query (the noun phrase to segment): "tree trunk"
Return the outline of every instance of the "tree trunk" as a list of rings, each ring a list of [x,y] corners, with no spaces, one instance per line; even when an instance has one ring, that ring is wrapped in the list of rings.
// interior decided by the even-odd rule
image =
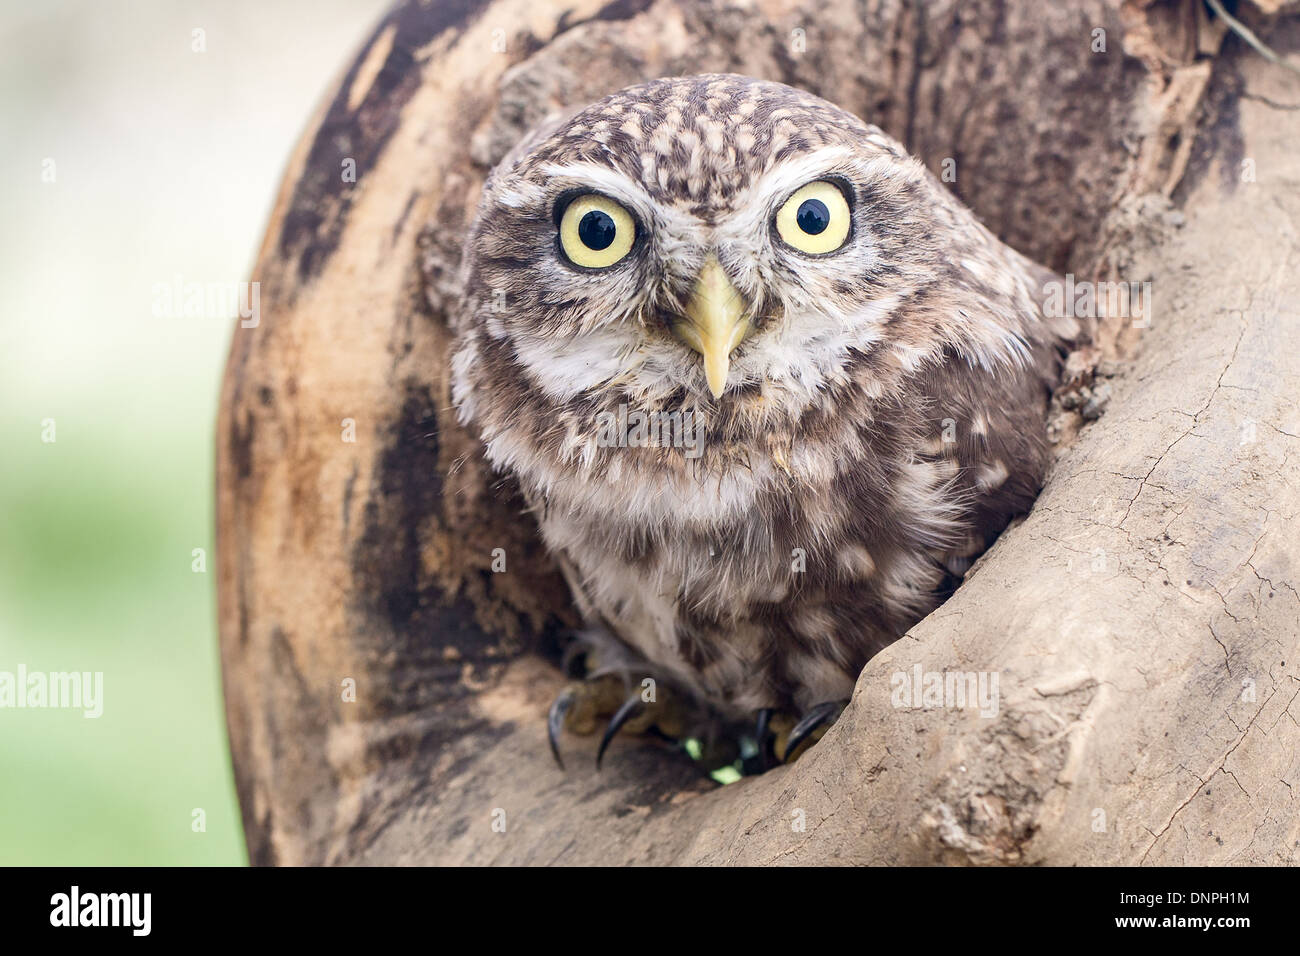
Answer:
[[[1296,863],[1300,833],[1300,604],[1293,573],[1300,544],[1300,270],[1299,80],[1246,46],[1192,0],[729,0],[436,0],[410,0],[381,22],[293,155],[255,270],[262,314],[234,333],[218,425],[219,609],[227,713],[247,840],[253,863]],[[545,741],[544,711],[563,679],[548,657],[557,634],[577,619],[513,484],[493,475],[450,407],[447,359],[459,250],[486,171],[546,113],[658,75],[734,71],[802,86],[885,128],[936,172],[955,169],[954,189],[1004,241],[1077,279],[1151,282],[1149,322],[1109,321],[1074,370],[1083,394],[1113,394],[1104,417],[1078,432],[1078,413],[1057,415],[1064,451],[1031,515],[1000,538],[954,596],[868,665],[841,720],[795,765],[718,788],[678,757],[634,738],[615,745],[600,773],[572,737],[567,772],[554,766]],[[996,716],[954,707],[896,706],[918,673],[989,672],[1000,681]],[[1300,51],[1300,17],[1244,1],[1237,12],[1278,52]]]

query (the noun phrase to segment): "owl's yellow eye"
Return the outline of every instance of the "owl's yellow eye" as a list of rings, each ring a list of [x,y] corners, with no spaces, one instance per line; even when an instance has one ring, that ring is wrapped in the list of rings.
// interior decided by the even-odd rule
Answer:
[[[578,266],[598,269],[613,265],[623,259],[631,249],[635,239],[636,227],[632,216],[620,205],[607,197],[596,194],[586,194],[576,198],[564,209],[559,226],[561,248],[567,258]]]
[[[776,228],[782,240],[795,249],[808,254],[817,255],[833,252],[843,246],[849,234],[851,223],[850,209],[842,192],[835,184],[825,181],[816,181],[800,188],[782,206],[776,216]]]

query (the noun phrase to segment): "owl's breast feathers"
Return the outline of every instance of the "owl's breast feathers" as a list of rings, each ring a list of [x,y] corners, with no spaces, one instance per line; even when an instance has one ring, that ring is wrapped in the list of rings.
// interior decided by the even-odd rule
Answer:
[[[707,441],[695,473],[630,467],[526,485],[546,542],[558,554],[584,614],[639,651],[653,665],[736,717],[766,706],[804,710],[819,702],[847,698],[865,662],[939,603],[1010,519],[1030,509],[1050,458],[1044,423],[1055,352],[1049,343],[1038,343],[1029,366],[994,374],[957,357],[916,373],[899,393],[883,401],[851,386],[796,431],[759,435],[739,447],[713,449],[731,465],[714,468]]]

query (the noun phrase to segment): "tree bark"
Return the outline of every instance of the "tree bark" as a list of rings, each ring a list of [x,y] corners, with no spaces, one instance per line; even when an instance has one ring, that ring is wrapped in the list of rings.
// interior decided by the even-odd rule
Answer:
[[[1300,458],[1300,234],[1300,81],[1224,32],[1193,0],[939,0],[613,0],[447,0],[410,2],[395,7],[361,50],[293,155],[252,278],[260,283],[261,316],[234,334],[218,425],[219,622],[229,728],[249,852],[253,863],[1295,863],[1300,837],[1300,597],[1295,584]],[[937,173],[954,160],[955,190],[1004,241],[1081,279],[1151,282],[1149,323],[1109,321],[1075,370],[1081,389],[1112,391],[1107,414],[1080,432],[1077,412],[1057,415],[1064,452],[1032,514],[1002,536],[953,597],[868,665],[841,720],[795,765],[718,788],[680,758],[636,739],[616,743],[599,774],[571,737],[569,770],[555,768],[545,742],[544,710],[563,681],[550,652],[576,614],[512,483],[492,474],[450,406],[446,359],[460,245],[489,167],[546,113],[658,75],[734,71],[802,86],[887,129]],[[987,672],[999,679],[998,713],[895,705],[919,673]],[[1300,17],[1243,3],[1239,12],[1280,54],[1300,50]]]

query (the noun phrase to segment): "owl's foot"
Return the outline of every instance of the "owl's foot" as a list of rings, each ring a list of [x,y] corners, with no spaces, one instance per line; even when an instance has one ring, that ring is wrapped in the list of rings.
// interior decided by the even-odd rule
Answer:
[[[558,765],[564,767],[559,748],[559,737],[564,729],[580,735],[589,735],[595,731],[602,718],[609,717],[598,748],[596,762],[598,768],[611,741],[623,730],[639,734],[652,734],[675,742],[685,736],[686,714],[680,703],[680,697],[649,681],[629,692],[627,681],[620,676],[605,674],[570,683],[562,690],[550,707],[547,724],[550,747]]]
[[[813,707],[799,718],[787,712],[765,709],[758,712],[755,733],[759,749],[757,773],[767,769],[770,756],[774,756],[780,763],[792,763],[811,747],[838,718],[850,701],[846,699],[824,702]]]
[[[755,723],[747,726],[712,710],[698,698],[670,681],[647,676],[652,666],[596,630],[575,635],[564,654],[563,667],[573,679],[554,699],[547,716],[548,743],[558,766],[564,770],[559,741],[564,731],[591,736],[604,725],[595,760],[598,769],[611,742],[622,732],[652,736],[675,744],[719,782],[727,783],[746,775],[761,774],[775,764],[794,762],[813,745],[836,720],[849,700],[823,701],[802,714],[770,708],[757,711]]]
[[[607,677],[588,681],[577,681],[566,685],[556,697],[549,708],[547,726],[550,749],[559,767],[565,769],[559,747],[559,737],[566,727],[576,733],[587,734],[593,733],[598,721],[602,716],[611,714],[618,708],[623,696],[622,682]]]

